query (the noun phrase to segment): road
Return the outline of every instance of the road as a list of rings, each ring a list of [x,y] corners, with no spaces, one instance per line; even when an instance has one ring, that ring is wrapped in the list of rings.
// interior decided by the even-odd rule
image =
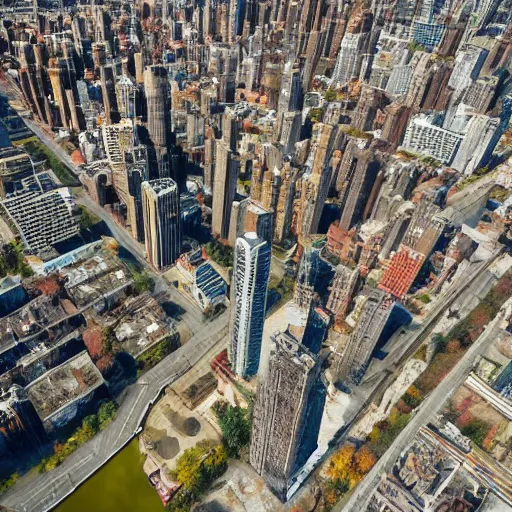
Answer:
[[[217,346],[219,351],[226,347],[229,313],[226,311],[216,319],[205,325],[183,346],[165,358],[156,366],[145,374],[134,384],[127,388],[116,417],[111,425],[67,458],[62,465],[50,472],[41,474],[35,479],[23,476],[10,491],[1,497],[1,504],[18,512],[46,512],[52,509],[94,473],[134,437],[148,409],[154,402],[165,387],[175,381],[193,367],[208,351]]]
[[[381,474],[389,471],[400,454],[410,443],[420,428],[426,424],[434,415],[438,413],[451,395],[464,381],[475,361],[476,357],[482,353],[496,338],[500,330],[499,325],[502,316],[498,314],[496,318],[490,323],[478,339],[474,342],[460,361],[421,405],[416,413],[398,437],[355,490],[345,504],[339,504],[332,509],[336,512],[342,511],[346,512],[350,511],[359,512],[364,510],[367,501],[378,484]]]

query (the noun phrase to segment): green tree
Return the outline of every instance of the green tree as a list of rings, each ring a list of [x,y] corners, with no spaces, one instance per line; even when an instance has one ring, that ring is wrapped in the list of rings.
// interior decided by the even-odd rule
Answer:
[[[469,424],[465,426],[460,429],[463,435],[469,437],[478,447],[483,447],[483,443],[488,433],[491,428],[491,426],[485,422],[479,419],[475,418]]]
[[[219,423],[222,431],[224,442],[228,456],[233,457],[238,457],[241,449],[248,445],[250,441],[250,423],[247,414],[247,410],[237,406],[234,407],[228,404],[225,408],[220,407],[216,410],[219,419]]]
[[[99,430],[103,430],[112,422],[115,417],[117,410],[116,404],[111,401],[106,401],[101,404],[98,411],[97,419]]]
[[[207,489],[211,483],[225,471],[227,467],[227,454],[223,445],[217,445],[210,441],[204,441],[199,443],[194,447],[185,450],[181,456],[177,460],[175,469],[173,472],[173,478],[183,485],[184,490],[189,492],[193,497],[197,498],[201,492]]]
[[[4,493],[5,492],[15,484],[19,477],[19,473],[13,473],[10,477],[0,481],[0,494]]]
[[[336,100],[337,99],[337,95],[336,91],[330,88],[325,92],[324,97],[325,101],[330,102],[332,102]]]
[[[115,342],[117,342],[117,340],[114,329],[110,326],[103,329],[102,338],[102,346],[103,354],[109,354],[113,352]]]
[[[0,277],[4,277],[9,274],[12,275],[19,274],[23,277],[30,277],[33,273],[32,269],[25,263],[23,252],[23,245],[16,241],[12,241],[9,243],[4,245],[0,251]]]
[[[145,271],[141,271],[139,272],[132,270],[132,276],[134,283],[134,288],[137,294],[141,294],[145,292],[153,292],[155,287],[155,282],[153,278]]]

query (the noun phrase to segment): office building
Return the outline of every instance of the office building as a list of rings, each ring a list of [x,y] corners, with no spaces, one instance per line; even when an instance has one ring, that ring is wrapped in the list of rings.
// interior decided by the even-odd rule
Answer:
[[[229,235],[230,223],[233,202],[235,197],[237,182],[240,165],[240,159],[238,154],[233,152],[223,139],[216,142],[216,153],[213,191],[212,214],[212,230],[213,234],[223,239],[228,239]]]
[[[260,238],[253,232],[249,232],[236,240],[233,278],[232,305],[232,313],[230,327],[230,337],[229,354],[233,371],[238,375],[244,378],[249,378],[257,373],[259,365],[262,341],[263,327],[266,311],[267,289],[270,270],[271,250],[269,244]]]
[[[180,204],[178,188],[174,180],[167,178],[142,182],[142,200],[146,257],[153,266],[159,269],[172,265],[180,255],[181,243],[181,231]]]
[[[168,157],[168,132],[170,128],[170,105],[169,90],[167,74],[165,67],[156,65],[147,67],[144,71],[144,87],[147,105],[147,128],[152,150],[152,159],[157,166],[159,178],[170,177],[170,171]]]

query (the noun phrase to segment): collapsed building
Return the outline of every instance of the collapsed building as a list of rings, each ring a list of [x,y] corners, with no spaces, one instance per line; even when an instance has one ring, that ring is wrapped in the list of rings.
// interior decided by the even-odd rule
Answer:
[[[87,352],[83,351],[62,364],[49,371],[28,385],[26,389],[27,396],[32,403],[46,431],[51,432],[57,431],[75,418],[80,418],[90,411],[99,400],[109,396],[104,379]]]

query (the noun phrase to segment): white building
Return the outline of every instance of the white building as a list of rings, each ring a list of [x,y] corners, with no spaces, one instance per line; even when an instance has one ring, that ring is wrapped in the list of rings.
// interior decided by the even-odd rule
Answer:
[[[406,149],[421,154],[428,155],[445,164],[450,164],[454,157],[463,138],[462,135],[449,131],[433,124],[431,116],[427,116],[423,114],[419,114],[411,119],[407,128],[402,146]]]
[[[452,73],[448,82],[448,86],[458,92],[460,92],[467,88],[472,82],[472,81],[477,79],[488,52],[484,49],[473,46],[469,46],[466,48],[458,52],[455,59]]]
[[[452,167],[469,176],[477,169],[486,165],[492,153],[502,134],[500,127],[500,119],[478,114],[473,116],[467,125],[467,129],[453,162]]]
[[[232,312],[230,327],[230,336],[229,355],[233,371],[238,375],[244,377],[250,377],[258,372],[266,307],[268,278],[270,270],[271,250],[268,244],[253,232],[249,232],[236,239],[233,279]]]
[[[344,84],[350,81],[351,79],[359,77],[363,56],[362,49],[365,43],[368,33],[346,33],[342,40],[332,78],[332,82],[335,84],[337,83]]]

